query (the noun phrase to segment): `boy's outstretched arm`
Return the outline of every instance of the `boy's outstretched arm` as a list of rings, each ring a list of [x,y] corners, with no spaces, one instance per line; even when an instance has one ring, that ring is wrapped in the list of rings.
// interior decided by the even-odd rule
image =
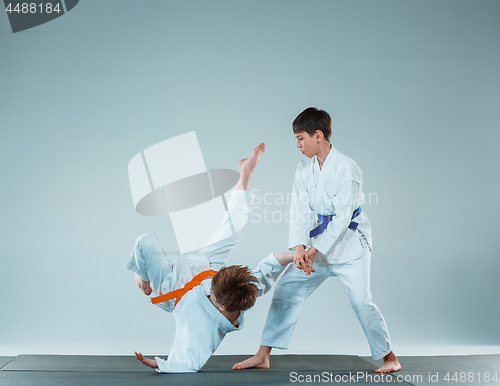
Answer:
[[[268,292],[272,287],[280,274],[293,260],[294,254],[292,253],[277,253],[268,255],[267,257],[261,260],[256,268],[252,272],[258,281],[258,290],[259,288],[258,297]]]
[[[294,261],[294,254],[292,253],[278,253],[273,255],[275,256],[275,257],[278,262],[283,266],[285,266]]]
[[[153,359],[148,359],[143,356],[142,353],[138,353],[134,351],[136,359],[137,359],[145,365],[154,369],[158,369],[157,361]]]

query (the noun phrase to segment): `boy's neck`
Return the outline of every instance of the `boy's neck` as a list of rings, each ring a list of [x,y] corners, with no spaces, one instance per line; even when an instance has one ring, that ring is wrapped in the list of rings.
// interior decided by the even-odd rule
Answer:
[[[222,314],[236,327],[240,326],[239,325],[238,319],[240,315],[240,311],[234,311],[230,312],[226,311],[221,311]]]
[[[218,303],[213,300],[210,294],[207,297],[217,310],[227,318],[231,324],[232,324],[236,327],[240,326],[239,325],[238,319],[240,315],[240,311],[225,311],[227,310],[221,311],[219,307]]]
[[[319,149],[317,154],[316,155],[317,161],[318,159],[319,168],[321,169],[328,155],[332,148],[332,146],[329,142],[325,141],[324,141],[320,143],[320,149]]]

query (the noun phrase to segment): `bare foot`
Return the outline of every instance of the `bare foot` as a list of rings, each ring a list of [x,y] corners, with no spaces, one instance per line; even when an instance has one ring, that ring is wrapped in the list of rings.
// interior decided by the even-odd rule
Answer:
[[[139,275],[136,272],[135,277],[135,281],[138,286],[143,292],[144,294],[148,296],[152,293],[152,289],[150,286],[150,281],[147,281],[147,282],[141,279]]]
[[[270,369],[270,357],[271,347],[264,346],[260,346],[260,347],[256,355],[253,356],[242,362],[235,364],[232,369],[235,370],[239,370],[251,368],[255,368]]]
[[[262,143],[255,147],[251,155],[248,159],[243,159],[239,162],[240,180],[236,189],[241,189],[248,190],[248,186],[252,172],[253,172],[260,158],[265,150],[265,145],[266,144]]]
[[[402,367],[398,361],[397,358],[393,352],[391,351],[389,354],[384,357],[384,365],[378,369],[374,370],[374,372],[381,373],[386,373],[400,371]]]
[[[235,364],[232,369],[235,370],[239,370],[251,368],[259,368],[268,369],[270,368],[270,364],[269,357],[257,357],[256,355],[242,362]]]

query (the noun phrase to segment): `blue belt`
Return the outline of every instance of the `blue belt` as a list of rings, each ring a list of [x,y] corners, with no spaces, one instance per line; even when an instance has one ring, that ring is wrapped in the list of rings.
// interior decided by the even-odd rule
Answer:
[[[333,215],[323,215],[317,214],[318,218],[321,222],[322,223],[315,228],[310,231],[310,238],[312,238],[323,232],[331,221],[333,217]],[[358,226],[358,222],[351,221],[348,226],[348,228],[352,230],[356,230]],[[353,213],[351,219],[352,220],[361,214],[362,211],[360,206]]]

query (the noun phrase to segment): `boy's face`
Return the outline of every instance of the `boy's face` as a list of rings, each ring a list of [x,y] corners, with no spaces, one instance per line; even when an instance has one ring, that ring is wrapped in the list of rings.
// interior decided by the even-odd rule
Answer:
[[[319,145],[317,141],[316,134],[311,136],[306,132],[300,132],[295,135],[297,142],[297,148],[299,148],[302,154],[306,155],[309,158],[313,157],[317,153]]]

